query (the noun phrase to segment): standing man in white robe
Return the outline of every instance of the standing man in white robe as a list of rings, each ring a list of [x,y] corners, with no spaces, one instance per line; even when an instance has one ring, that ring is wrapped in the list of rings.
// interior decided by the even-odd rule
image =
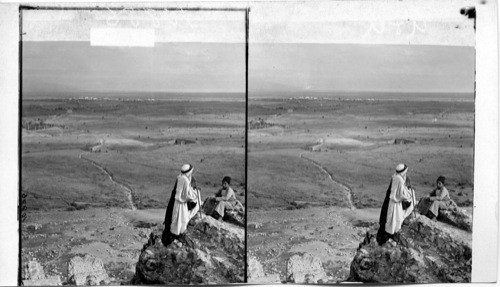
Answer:
[[[191,183],[193,171],[193,166],[189,164],[182,165],[181,172],[177,178],[177,184],[174,205],[172,215],[172,220],[170,226],[170,232],[176,236],[183,234],[186,230],[189,222],[196,214],[200,208],[198,203],[192,210],[188,210],[188,201],[199,203],[199,191],[191,186]]]
[[[400,231],[403,222],[406,217],[411,214],[413,210],[415,201],[415,197],[414,193],[412,189],[406,185],[406,179],[408,168],[405,164],[399,164],[396,168],[396,173],[392,177],[392,181],[391,192],[389,197],[389,201],[387,213],[387,220],[385,226],[385,231],[392,235]],[[410,206],[406,209],[403,208],[402,201],[406,201],[410,202]]]

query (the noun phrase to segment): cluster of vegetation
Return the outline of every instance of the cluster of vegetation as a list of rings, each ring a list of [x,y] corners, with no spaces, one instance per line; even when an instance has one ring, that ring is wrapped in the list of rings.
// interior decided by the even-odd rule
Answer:
[[[50,124],[46,123],[41,119],[36,119],[38,120],[30,121],[22,120],[22,128],[28,130],[38,130],[50,128],[55,126],[54,124]]]
[[[261,129],[275,126],[284,127],[282,128],[286,127],[284,125],[267,122],[263,118],[259,118],[255,120],[250,120],[248,124],[249,129]]]

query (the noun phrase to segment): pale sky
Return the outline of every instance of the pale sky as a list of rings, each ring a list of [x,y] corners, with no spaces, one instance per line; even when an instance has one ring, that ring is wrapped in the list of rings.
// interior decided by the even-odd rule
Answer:
[[[475,40],[473,21],[459,14],[460,8],[472,5],[475,1],[438,0],[404,1],[250,2],[249,92],[284,91],[330,91],[341,90],[423,92],[474,92]],[[196,11],[144,11],[28,10],[23,12],[23,90],[26,94],[80,91],[98,92],[121,91],[244,92],[245,82],[245,31],[244,12]],[[96,47],[90,45],[92,30],[106,28],[114,36],[121,28],[150,30],[154,47]]]

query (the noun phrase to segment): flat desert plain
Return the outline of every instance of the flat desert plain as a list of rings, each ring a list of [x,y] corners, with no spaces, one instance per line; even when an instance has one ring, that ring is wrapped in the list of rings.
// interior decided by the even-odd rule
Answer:
[[[60,275],[63,282],[67,280],[67,263],[72,256],[90,254],[101,258],[114,284],[126,282],[133,276],[139,253],[148,236],[151,227],[162,224],[168,200],[181,166],[186,163],[193,164],[198,185],[202,190],[202,200],[214,194],[220,187],[223,176],[230,175],[233,179],[232,184],[240,201],[245,204],[245,103],[242,96],[236,100],[172,100],[164,101],[121,99],[76,99],[38,100],[23,99],[22,106],[21,192],[26,195],[27,216],[22,225],[22,262],[34,259],[38,260],[44,268],[46,275]]]
[[[285,280],[287,259],[297,253],[307,252],[321,259],[326,272],[332,282],[347,280],[349,272],[349,265],[360,242],[369,227],[377,226],[381,206],[392,175],[398,163],[406,163],[409,167],[409,176],[416,191],[417,200],[432,190],[439,175],[445,175],[452,199],[460,206],[470,210],[472,205],[473,189],[474,102],[470,101],[338,99],[324,98],[305,98],[271,99],[253,99],[249,102],[248,191],[248,246],[249,254],[256,257],[263,264],[265,273],[279,273],[281,281]],[[466,234],[467,239],[471,240],[470,234]]]

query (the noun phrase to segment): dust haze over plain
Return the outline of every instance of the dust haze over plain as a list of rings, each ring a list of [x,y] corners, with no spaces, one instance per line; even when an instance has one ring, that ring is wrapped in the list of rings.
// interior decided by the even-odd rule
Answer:
[[[267,43],[249,44],[249,97],[287,97],[296,92],[298,96],[319,93],[325,97],[354,96],[369,92],[369,97],[387,98],[389,94],[432,94],[433,99],[455,97],[465,100],[473,100],[474,82],[475,48],[460,46],[329,44]],[[28,98],[63,98],[83,95],[102,94],[109,97],[128,95],[135,98],[168,99],[172,94],[187,93],[217,94],[218,97],[244,93],[245,83],[245,48],[243,43],[158,43],[153,48],[125,47],[92,47],[89,42],[54,41],[23,42],[23,97]]]

